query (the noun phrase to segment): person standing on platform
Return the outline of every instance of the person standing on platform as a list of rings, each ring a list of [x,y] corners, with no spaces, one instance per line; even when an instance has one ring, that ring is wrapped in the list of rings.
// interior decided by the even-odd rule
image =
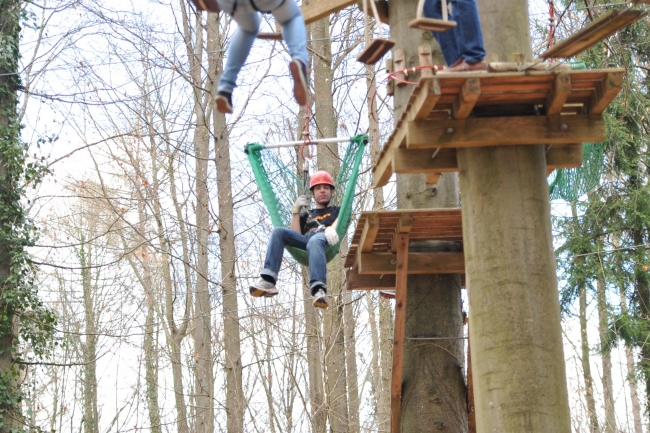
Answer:
[[[451,4],[452,12],[449,16],[450,20],[456,21],[457,26],[445,32],[432,32],[439,44],[448,67],[438,73],[474,72],[487,71],[487,64],[485,60],[485,51],[476,0],[448,0],[448,4]],[[441,0],[425,0],[423,11],[424,17],[442,19]]]

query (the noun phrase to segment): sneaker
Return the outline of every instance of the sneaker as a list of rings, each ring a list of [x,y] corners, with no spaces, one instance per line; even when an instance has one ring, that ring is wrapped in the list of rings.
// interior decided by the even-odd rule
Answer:
[[[230,114],[233,112],[232,101],[232,93],[224,91],[219,91],[216,100],[217,111],[224,114]]]
[[[308,87],[308,78],[306,65],[299,60],[292,60],[289,65],[291,74],[294,82],[294,96],[300,107],[307,105]]]
[[[469,72],[487,72],[488,67],[486,61],[481,61],[474,63],[470,63],[463,60],[459,60],[451,66],[440,71],[438,71],[438,74],[456,73]]]
[[[321,288],[315,293],[313,303],[314,307],[323,308],[327,308],[329,304],[328,303],[326,291]]]
[[[250,286],[250,294],[254,297],[270,297],[274,296],[278,294],[278,290],[275,286],[275,284],[267,281],[260,277],[254,284]]]

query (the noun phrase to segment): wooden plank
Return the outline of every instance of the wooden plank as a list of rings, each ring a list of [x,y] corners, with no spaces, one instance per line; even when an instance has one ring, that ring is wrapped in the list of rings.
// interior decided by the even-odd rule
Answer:
[[[373,65],[377,63],[388,51],[390,51],[395,44],[395,41],[387,39],[374,39],[364,50],[357,58],[357,61],[369,65]]]
[[[564,73],[560,73],[555,78],[552,92],[548,96],[546,106],[546,116],[559,115],[562,111],[563,107],[572,90],[571,83],[571,75]]]
[[[391,388],[391,433],[400,433],[401,413],[401,406],[402,374],[405,334],[406,304],[406,295],[409,265],[409,255],[408,251],[409,239],[408,233],[401,233],[398,238],[398,251],[396,257],[396,279],[394,336],[393,341],[392,375]]]
[[[476,77],[469,77],[464,83],[453,107],[453,117],[456,119],[464,119],[468,117],[481,94],[481,85],[480,78]]]
[[[404,174],[433,173],[454,172],[458,171],[458,165],[456,155],[456,149],[443,149],[432,159],[433,152],[429,149],[396,149],[393,154],[393,168],[395,173]]]
[[[436,185],[441,177],[442,173],[436,172],[435,173],[431,173],[427,174],[425,182],[426,185]]]
[[[409,253],[409,274],[440,274],[465,273],[464,258],[464,253],[454,252],[418,253]],[[397,258],[396,254],[392,252],[384,253],[364,253],[359,255],[358,270],[359,274],[395,274]],[[397,241],[397,247],[400,245]],[[399,239],[399,235],[395,238]]]
[[[435,78],[428,78],[420,80],[419,92],[414,99],[408,113],[407,120],[424,120],[428,118],[429,114],[440,98],[441,92],[439,80]]]
[[[558,43],[540,56],[542,58],[570,58],[587,49],[626,26],[645,16],[646,12],[634,9],[618,10],[614,9],[607,12],[602,15],[585,27],[568,38]]]
[[[622,89],[623,85],[624,76],[622,72],[613,72],[607,74],[606,77],[601,84],[596,90],[589,108],[589,113],[593,115],[601,115],[607,107]]]
[[[404,49],[394,49],[393,52],[393,63],[394,71],[402,71],[406,69],[406,61],[405,57],[406,55]],[[394,83],[398,86],[404,86],[405,84],[396,80],[405,80],[405,76],[404,73],[399,73],[395,75],[395,79]]]
[[[379,218],[378,214],[369,214],[364,222],[363,231],[360,238],[359,245],[359,251],[363,253],[371,252],[374,242],[379,230]]]
[[[283,39],[282,33],[280,32],[271,33],[267,32],[261,32],[257,34],[257,39],[266,40],[282,41]]]
[[[419,18],[409,22],[408,26],[411,28],[416,28],[422,30],[440,32],[444,32],[456,27],[457,23],[453,21],[444,20],[431,18]]]
[[[407,148],[412,149],[421,149],[472,147],[511,145],[568,144],[583,142],[596,142],[603,141],[606,135],[604,119],[600,116],[577,115],[569,116],[540,117],[536,116],[516,117],[474,118],[464,120],[430,121],[416,121],[408,122],[407,137]]]
[[[432,52],[431,45],[427,44],[418,45],[419,66],[433,66],[432,56]],[[434,71],[429,68],[420,70],[420,74],[421,80],[424,78],[432,78],[434,75]]]
[[[402,212],[399,221],[397,231],[400,233],[407,233],[411,231],[413,226],[413,217],[412,213],[408,212]]]
[[[356,3],[356,0],[311,0],[310,2],[301,6],[302,13],[305,24],[308,24],[319,20],[333,13],[340,11],[346,7]]]
[[[389,275],[360,275],[357,270],[351,269],[346,272],[347,290],[387,290],[394,289],[396,286],[396,276],[391,274]]]
[[[575,144],[553,145],[547,150],[546,157],[547,169],[552,170],[560,168],[576,168],[582,166],[583,160],[583,156],[582,143]]]

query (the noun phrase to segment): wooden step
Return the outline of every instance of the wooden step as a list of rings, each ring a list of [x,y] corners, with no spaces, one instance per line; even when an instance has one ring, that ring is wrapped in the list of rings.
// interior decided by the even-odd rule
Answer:
[[[449,30],[457,26],[457,23],[454,21],[430,18],[419,18],[409,22],[408,26],[411,28],[415,28],[423,30],[439,32],[444,32]]]
[[[611,10],[599,17],[584,28],[573,35],[544,52],[540,57],[545,58],[570,58],[594,45],[625,27],[645,16],[647,12],[640,10],[630,8],[625,10]]]
[[[267,40],[271,40],[280,41],[284,40],[281,32],[259,32],[257,36],[258,39]]]
[[[357,60],[365,64],[372,65],[376,64],[388,51],[390,51],[395,44],[395,41],[391,40],[383,39],[374,39],[358,57]]]

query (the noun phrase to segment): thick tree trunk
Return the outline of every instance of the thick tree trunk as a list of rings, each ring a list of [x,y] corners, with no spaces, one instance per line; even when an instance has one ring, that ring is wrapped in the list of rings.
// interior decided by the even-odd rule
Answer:
[[[613,395],[612,372],[611,350],[608,343],[608,316],[604,276],[599,272],[597,280],[597,293],[599,320],[599,331],[601,355],[603,374],[602,378],[605,413],[605,417],[603,433],[615,433],[617,430]]]
[[[345,357],[349,408],[349,418],[348,433],[359,433],[360,429],[359,408],[359,395],[358,376],[356,358],[356,335],[355,337],[356,321],[352,303],[352,293],[342,287],[342,291],[344,322]],[[346,256],[348,252],[347,239],[345,239],[341,245],[341,255]],[[345,275],[340,271],[338,271],[343,285],[345,283]]]
[[[17,126],[17,88],[21,83],[18,75],[19,43],[20,26],[19,28],[20,0],[0,0],[0,52],[0,116],[0,137],[10,143],[19,141],[20,130]],[[3,393],[7,396],[19,392],[19,388],[15,381],[13,359],[14,332],[11,325],[14,319],[14,309],[7,304],[2,294],[9,272],[10,259],[7,253],[9,245],[0,245],[0,307],[3,332],[0,333],[0,385],[4,389]],[[0,397],[0,433],[8,433],[19,426],[18,420],[20,412],[20,407]],[[7,172],[5,165],[6,158],[4,154],[0,154],[0,176],[3,180],[0,193],[2,197],[6,196],[4,189],[12,188],[11,183],[6,180]],[[0,223],[5,227],[11,226],[12,222],[7,220],[6,216],[0,215]],[[2,205],[16,205],[2,202]]]
[[[389,300],[380,298],[379,303],[379,321],[380,351],[380,364],[381,372],[380,393],[378,403],[377,416],[378,432],[386,432],[390,431],[390,392],[391,382],[393,335],[394,333],[394,313]]]
[[[551,231],[549,194],[546,178],[545,150],[543,146],[510,146],[459,149],[458,153],[463,213],[463,229],[467,282],[470,292],[470,330],[472,366],[477,427],[478,432],[513,431],[570,433],[570,419],[555,264]],[[508,59],[511,53],[521,53],[530,61],[532,54],[529,33],[528,2],[515,0],[478,0],[487,52],[493,58]]]
[[[445,429],[457,432],[466,432],[468,428],[467,393],[464,377],[464,347],[462,311],[458,276],[417,275],[408,277],[406,308],[406,340],[404,346],[402,377],[401,427],[403,432],[435,432]],[[426,185],[425,175],[398,175],[397,189],[398,209],[458,207],[459,201],[457,174],[444,174],[436,186]],[[418,45],[434,45],[430,33],[415,31],[407,27],[419,3],[415,0],[407,0],[394,4],[389,1],[389,13],[392,38],[397,41],[396,49],[404,49],[407,62],[406,67],[419,66]],[[394,119],[399,119],[412,92],[411,86],[396,86],[394,97]],[[440,245],[419,245],[420,251],[435,251]],[[458,245],[443,245],[444,250],[458,249]],[[411,338],[442,338],[445,340],[411,340]],[[417,81],[419,77],[409,75],[408,80]],[[433,63],[443,63],[439,55]],[[435,44],[431,52],[439,52]]]

